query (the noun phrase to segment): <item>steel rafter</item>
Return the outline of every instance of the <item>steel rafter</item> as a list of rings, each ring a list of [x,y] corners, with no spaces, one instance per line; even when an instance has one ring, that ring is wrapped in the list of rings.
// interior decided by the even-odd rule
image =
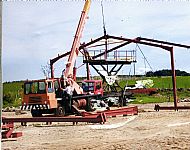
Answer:
[[[58,61],[60,59],[66,56],[70,55],[71,52],[69,52],[71,51],[67,52],[63,54],[59,55],[56,57],[52,59],[50,59],[50,66],[51,74],[51,78],[54,78],[54,66],[53,68],[54,63]]]
[[[181,47],[186,48],[190,48],[190,46],[182,44],[180,44],[169,42],[158,40],[151,39],[147,38],[138,37],[133,39],[126,38],[113,36],[107,35],[105,35],[101,37],[101,39],[105,38],[106,39],[115,39],[123,41],[127,41],[126,42],[111,49],[106,52],[107,53],[108,53],[121,47],[131,43],[136,43],[145,45],[150,46],[161,48],[170,52],[171,61],[172,77],[173,89],[174,103],[174,107],[177,111],[177,102],[176,81],[175,68],[174,63],[174,59],[173,46]],[[98,58],[99,57],[105,54],[105,52],[104,52],[92,57],[92,59]],[[90,41],[87,45],[89,46],[91,43],[95,43],[95,41],[91,42]],[[115,66],[112,68],[113,69]],[[99,37],[98,39],[100,39]]]
[[[182,44],[172,43],[174,42],[169,42],[158,40],[151,39],[147,38],[138,37],[137,40],[138,38],[141,42],[143,40],[157,43],[166,44],[168,45],[180,47],[187,48],[188,48],[189,50],[190,46]]]

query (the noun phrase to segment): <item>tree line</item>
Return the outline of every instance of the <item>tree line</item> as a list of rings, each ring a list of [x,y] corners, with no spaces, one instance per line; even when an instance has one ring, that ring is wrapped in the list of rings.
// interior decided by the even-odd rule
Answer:
[[[168,69],[162,69],[164,70],[159,70],[154,72],[152,71],[147,72],[146,75],[148,77],[156,77],[167,76],[171,76],[172,75],[172,71]],[[175,70],[176,76],[190,76],[190,73],[188,73],[185,71]]]

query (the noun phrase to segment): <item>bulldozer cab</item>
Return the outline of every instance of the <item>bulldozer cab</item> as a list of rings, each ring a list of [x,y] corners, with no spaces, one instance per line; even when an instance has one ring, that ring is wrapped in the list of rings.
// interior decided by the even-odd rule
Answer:
[[[93,94],[101,94],[103,97],[103,95],[102,80],[85,80],[82,82],[82,86],[84,93]]]

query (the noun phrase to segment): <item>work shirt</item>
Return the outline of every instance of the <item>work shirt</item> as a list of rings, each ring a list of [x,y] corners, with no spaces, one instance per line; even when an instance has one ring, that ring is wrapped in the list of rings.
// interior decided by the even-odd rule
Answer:
[[[72,86],[68,86],[64,89],[62,90],[65,91],[67,94],[72,95],[73,95],[73,90],[74,90]]]

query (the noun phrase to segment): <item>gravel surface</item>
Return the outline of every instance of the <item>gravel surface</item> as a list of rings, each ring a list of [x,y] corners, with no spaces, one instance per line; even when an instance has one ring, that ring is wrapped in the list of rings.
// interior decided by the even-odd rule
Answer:
[[[97,128],[94,126],[101,126],[98,124],[92,124],[80,123],[77,125],[73,126],[72,123],[54,123],[48,126],[44,124],[36,123],[28,124],[28,127],[23,127],[16,123],[16,127],[15,131],[23,131],[23,136],[18,138],[12,139],[6,139],[2,140],[2,150],[54,150],[79,150],[83,149],[100,150],[116,150],[120,149],[145,150],[150,149],[155,150],[162,150],[175,149],[173,150],[185,149],[190,150],[190,110],[181,110],[177,112],[173,111],[162,111],[158,112],[154,111],[154,104],[146,104],[144,105],[138,105],[140,112],[137,116],[131,116],[123,117],[119,116],[115,118],[108,118],[108,122],[102,126],[107,126],[104,128]],[[3,112],[3,116],[10,117],[30,117],[30,114],[16,115],[12,112]],[[172,105],[172,103],[165,103],[161,105]],[[189,103],[182,103],[179,105],[189,105]],[[115,126],[115,128],[110,128],[109,126]]]

